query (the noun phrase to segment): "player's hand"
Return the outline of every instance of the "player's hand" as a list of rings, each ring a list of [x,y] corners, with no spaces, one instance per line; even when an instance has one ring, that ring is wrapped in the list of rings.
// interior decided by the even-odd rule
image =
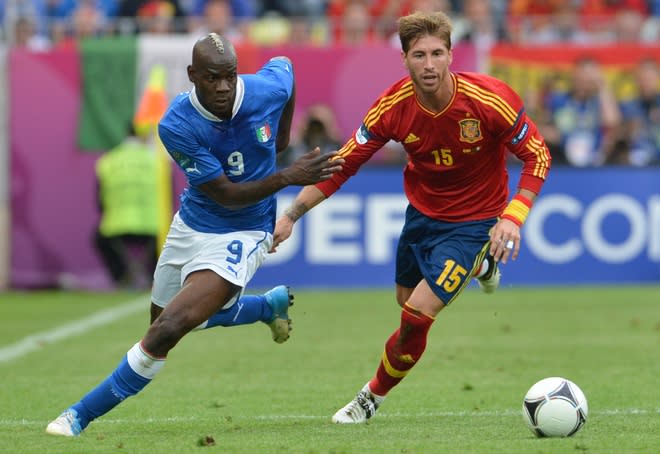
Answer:
[[[273,243],[269,252],[270,253],[276,252],[277,248],[281,243],[289,238],[292,232],[293,227],[295,223],[286,215],[282,215],[276,222],[275,229],[273,235]]]
[[[321,154],[320,150],[317,146],[314,150],[306,153],[299,158],[288,167],[282,170],[282,174],[286,179],[288,185],[301,186],[311,185],[331,178],[334,173],[340,171],[344,162],[344,158],[338,158],[338,151],[329,152]]]
[[[520,247],[520,227],[513,222],[507,219],[500,219],[497,223],[491,230],[490,235],[491,241],[490,250],[490,254],[494,257],[495,261],[505,264],[510,256],[513,261],[517,258]]]

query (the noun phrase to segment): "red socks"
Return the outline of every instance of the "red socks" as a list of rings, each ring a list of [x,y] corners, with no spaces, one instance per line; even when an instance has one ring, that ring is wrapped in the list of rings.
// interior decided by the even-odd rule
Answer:
[[[372,393],[383,397],[406,376],[422,355],[426,346],[428,332],[435,319],[414,309],[406,303],[403,307],[400,327],[392,335],[385,344],[385,349],[375,377],[369,383],[369,387]]]

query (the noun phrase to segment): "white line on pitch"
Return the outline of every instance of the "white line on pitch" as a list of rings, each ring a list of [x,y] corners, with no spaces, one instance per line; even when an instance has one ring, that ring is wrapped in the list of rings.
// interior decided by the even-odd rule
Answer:
[[[389,413],[378,413],[378,419],[408,418],[465,417],[519,417],[521,412],[511,409],[475,411],[460,411],[405,413],[401,412]],[[111,424],[175,424],[194,422],[217,422],[219,418],[205,418],[193,416],[187,417],[180,417],[176,417],[138,419],[126,418],[119,419],[107,418],[100,419],[98,423]],[[234,417],[235,420],[257,420],[266,421],[289,420],[330,420],[330,415],[259,415]],[[628,408],[620,409],[604,409],[589,412],[589,416],[603,416],[620,415],[624,416],[637,415],[647,415],[660,414],[660,408],[650,409]],[[33,425],[45,425],[47,421],[20,419],[14,420],[0,419],[0,426]]]
[[[126,304],[105,310],[99,311],[85,318],[68,323],[57,328],[28,336],[17,342],[4,347],[0,348],[0,363],[7,362],[25,355],[31,352],[41,349],[44,345],[56,342],[73,336],[78,335],[100,326],[105,325],[142,310],[147,310],[147,306],[148,296],[143,296]]]

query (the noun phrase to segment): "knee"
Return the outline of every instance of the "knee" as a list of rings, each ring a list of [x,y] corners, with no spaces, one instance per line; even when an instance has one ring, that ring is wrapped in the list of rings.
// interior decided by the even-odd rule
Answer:
[[[178,318],[164,315],[157,318],[151,325],[143,341],[147,351],[159,356],[165,356],[189,330],[184,322]]]

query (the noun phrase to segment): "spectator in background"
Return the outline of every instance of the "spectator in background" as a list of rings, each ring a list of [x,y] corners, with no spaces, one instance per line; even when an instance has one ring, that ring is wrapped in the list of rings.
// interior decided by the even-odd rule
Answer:
[[[570,2],[558,7],[553,16],[554,32],[549,38],[553,38],[555,43],[565,43],[579,45],[584,45],[593,43],[594,37],[585,29],[582,17],[575,3]]]
[[[366,45],[381,42],[384,35],[374,28],[374,18],[370,9],[370,4],[368,0],[331,0],[328,5],[327,14],[331,29],[331,39],[334,44],[353,46]]]
[[[234,19],[238,22],[246,21],[250,21],[256,18],[258,5],[262,0],[228,0]],[[184,0],[183,4],[188,6],[185,11],[186,15],[199,17],[204,14],[204,11],[209,0]]]
[[[157,260],[156,241],[158,229],[157,173],[155,152],[146,141],[138,137],[132,125],[130,125],[127,137],[123,142],[100,157],[96,164],[96,173],[98,188],[98,200],[101,216],[99,225],[94,237],[94,243],[109,273],[116,288],[146,289],[150,287]]]
[[[14,39],[12,40],[14,48],[19,48],[37,52],[41,52],[48,51],[51,47],[51,43],[49,39],[37,33],[35,21],[29,17],[20,17],[14,22],[13,27]]]
[[[602,165],[613,151],[618,140],[617,133],[621,117],[617,102],[604,77],[598,62],[592,58],[586,57],[576,62],[572,73],[568,91],[554,88],[546,96],[544,110],[544,120],[539,129],[549,145],[554,159],[559,163],[567,163],[574,166],[585,166]]]
[[[491,48],[499,42],[508,41],[508,36],[506,31],[501,23],[496,22],[495,17],[490,0],[466,0],[463,4],[463,19],[455,21],[456,26],[456,34],[451,38],[458,42],[465,40],[469,41],[475,46],[479,72],[487,72],[488,68],[488,60]]]
[[[371,15],[366,2],[355,0],[348,3],[345,7],[340,19],[341,29],[340,35],[337,44],[348,46],[357,46],[375,44],[382,42],[382,36],[378,30],[374,30],[373,25],[373,19]]]
[[[552,16],[555,12],[560,4],[571,1],[569,0],[513,0],[509,2],[507,18],[508,27],[512,35],[513,40],[517,42],[527,42],[529,38],[539,34],[545,34],[547,29],[552,29]]]
[[[295,46],[320,45],[324,42],[323,37],[319,38],[319,33],[313,31],[319,28],[315,26],[315,22],[312,18],[300,17],[293,17],[289,19],[289,32],[287,38],[287,45]]]
[[[262,16],[271,14],[275,14],[286,17],[297,17],[318,18],[324,16],[326,8],[326,0],[259,0],[261,8],[259,15]]]
[[[660,68],[658,62],[651,57],[640,62],[635,72],[635,85],[637,90],[636,97],[621,102],[621,110],[623,115],[622,136],[627,153],[622,156],[614,156],[611,162],[616,163],[630,164],[640,166],[651,164],[660,164]]]
[[[580,12],[585,22],[585,27],[589,32],[595,36],[598,41],[604,41],[608,42],[616,40],[616,33],[613,33],[613,24],[615,28],[619,27],[616,21],[622,21],[616,17],[625,11],[622,22],[632,22],[634,16],[640,18],[645,18],[648,14],[648,9],[647,0],[581,0]],[[624,28],[628,28],[627,24],[623,24]]]
[[[196,18],[191,18],[191,34],[197,37],[210,33],[216,33],[226,37],[236,44],[240,43],[245,39],[245,35],[242,29],[234,25],[234,16],[232,8],[232,2],[228,0],[208,0],[205,4],[201,16]],[[241,23],[246,26],[249,24],[245,21]]]
[[[642,42],[642,30],[645,20],[645,16],[635,9],[622,9],[615,14],[613,22],[611,26],[613,25],[609,41],[614,44],[633,43],[638,43]]]
[[[319,147],[322,153],[336,151],[341,147],[343,140],[340,135],[335,114],[331,108],[325,104],[314,104],[307,109],[294,137],[293,143],[278,158],[280,164],[288,166],[301,156],[310,150]]]
[[[104,35],[108,29],[108,24],[105,16],[94,0],[81,0],[76,7],[68,20],[53,22],[51,31],[53,42],[59,48],[74,46],[79,40]]]
[[[159,34],[177,32],[184,32],[186,29],[185,18],[185,14],[178,0],[123,0],[119,7],[118,16],[125,18],[130,17],[136,21],[137,27],[133,32],[140,33],[154,33]]]
[[[593,42],[595,38],[586,28],[590,22],[591,17],[585,17],[580,8],[580,3],[572,0],[554,0],[550,1],[534,0],[512,0],[509,9],[508,27],[514,41],[526,44],[537,44],[542,45],[564,43],[581,45]]]

